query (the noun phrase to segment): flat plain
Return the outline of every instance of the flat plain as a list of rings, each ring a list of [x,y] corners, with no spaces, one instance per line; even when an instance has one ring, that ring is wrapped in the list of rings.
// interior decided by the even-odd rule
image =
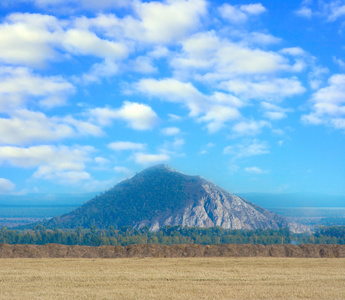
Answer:
[[[0,259],[0,299],[161,299],[345,299],[345,258],[271,258],[253,257],[251,258],[142,258],[108,259],[72,259],[56,258],[52,259],[24,258]]]

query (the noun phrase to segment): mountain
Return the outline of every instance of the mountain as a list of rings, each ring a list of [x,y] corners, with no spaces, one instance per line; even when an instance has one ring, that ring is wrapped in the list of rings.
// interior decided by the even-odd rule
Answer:
[[[172,225],[209,227],[218,226],[229,229],[261,229],[271,228],[275,229],[288,226],[286,219],[240,197],[229,193],[211,182],[199,176],[190,176],[177,171],[166,165],[158,165],[144,170],[131,178],[121,182],[102,194],[95,197],[79,208],[67,214],[56,217],[42,224],[49,228],[64,228],[89,227],[94,224],[99,228],[130,226],[137,227],[148,226],[153,232],[163,226]]]

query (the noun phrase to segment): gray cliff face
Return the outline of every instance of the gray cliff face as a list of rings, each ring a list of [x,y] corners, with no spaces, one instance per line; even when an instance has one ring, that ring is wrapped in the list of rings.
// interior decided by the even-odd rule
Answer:
[[[233,195],[201,177],[197,177],[197,180],[189,181],[188,179],[184,187],[186,193],[190,195],[186,204],[175,212],[169,211],[164,212],[154,217],[150,220],[144,220],[136,224],[136,227],[149,226],[151,231],[156,231],[160,228],[168,225],[173,226],[179,225],[186,226],[210,227],[219,226],[226,229],[248,229],[253,230],[261,228],[269,228],[276,229],[288,226],[286,219],[280,216],[258,206],[240,197]]]

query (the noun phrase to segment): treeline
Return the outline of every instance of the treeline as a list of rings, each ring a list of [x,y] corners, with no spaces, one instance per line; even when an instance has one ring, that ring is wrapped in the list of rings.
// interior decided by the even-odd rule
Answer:
[[[124,246],[134,244],[161,244],[165,245],[180,244],[200,244],[204,245],[215,244],[260,244],[264,245],[281,244],[304,244],[308,243],[313,244],[345,244],[345,226],[341,226],[319,227],[314,234],[295,234],[290,232],[288,228],[283,228],[278,230],[268,229],[267,230],[259,229],[254,231],[250,230],[229,230],[218,227],[206,228],[195,227],[169,226],[163,228],[156,232],[150,232],[148,227],[144,227],[140,229],[134,229],[128,226],[121,227],[119,231],[111,226],[106,230],[97,228],[93,225],[88,229],[79,228],[75,230],[47,229],[41,225],[37,225],[31,230],[10,230],[5,227],[0,228],[0,243],[15,244],[34,244],[41,245],[51,243],[55,243],[69,245],[81,245],[98,246],[103,245]]]

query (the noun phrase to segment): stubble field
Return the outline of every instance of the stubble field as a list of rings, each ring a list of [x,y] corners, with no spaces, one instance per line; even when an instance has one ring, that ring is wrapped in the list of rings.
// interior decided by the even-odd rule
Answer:
[[[22,258],[0,259],[0,299],[159,299],[345,299],[345,259],[313,258],[268,258],[256,257],[254,258],[147,258],[103,259],[55,259]]]

